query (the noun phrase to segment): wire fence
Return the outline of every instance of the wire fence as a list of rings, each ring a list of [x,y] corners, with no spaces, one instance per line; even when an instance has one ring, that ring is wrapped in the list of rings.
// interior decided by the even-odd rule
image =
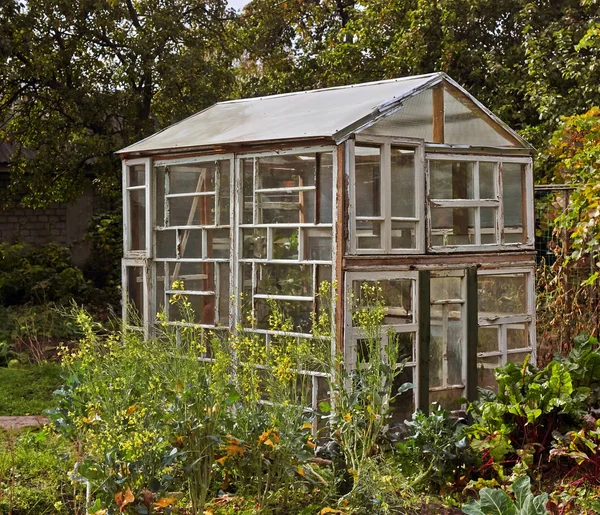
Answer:
[[[594,259],[589,258],[575,259],[567,259],[571,253],[568,231],[556,227],[556,218],[568,208],[573,188],[568,185],[545,185],[535,187],[535,212],[537,275],[537,340],[539,361],[543,363],[551,358],[556,352],[564,354],[571,348],[574,337],[583,333],[597,337],[599,330],[598,293],[596,285],[584,283],[597,269]]]

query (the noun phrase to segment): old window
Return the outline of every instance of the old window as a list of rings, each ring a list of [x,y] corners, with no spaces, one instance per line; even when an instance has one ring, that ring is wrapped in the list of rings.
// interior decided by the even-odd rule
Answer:
[[[430,297],[430,325],[431,329],[429,382],[430,390],[430,402],[437,402],[446,408],[457,410],[460,406],[459,399],[464,398],[466,367],[464,360],[466,353],[466,328],[465,275],[464,271],[448,271],[446,272],[433,272],[431,276]]]
[[[311,334],[311,313],[317,309],[316,296],[320,281],[331,281],[332,239],[333,154],[330,150],[298,153],[285,153],[250,156],[240,159],[243,204],[240,210],[240,290],[244,295],[244,312],[251,315],[256,330],[268,333],[270,328],[268,300],[275,300],[286,315],[293,320],[295,334]],[[247,316],[241,320],[245,325]]]
[[[377,138],[370,142],[360,142],[350,146],[352,150],[351,188],[351,235],[351,252],[360,254],[379,253],[391,254],[396,253],[417,253],[422,247],[422,204],[416,201],[420,196],[422,182],[419,147],[382,140]]]
[[[532,187],[529,183],[529,161],[516,158],[507,158],[428,155],[429,210],[430,222],[429,237],[429,246],[435,250],[451,250],[457,247],[487,248],[518,244],[532,244],[531,229],[532,217],[526,200]]]
[[[144,260],[128,259],[122,260],[122,286],[123,284],[122,299],[123,319],[126,328],[142,330],[148,327],[148,271]]]
[[[522,362],[526,355],[535,352],[534,345],[533,322],[534,318],[533,275],[531,270],[519,269],[508,271],[480,271],[478,275],[479,332],[478,337],[478,385],[484,387],[495,387],[494,368],[510,361],[517,363]]]
[[[123,201],[125,230],[124,237],[125,256],[148,256],[150,239],[149,230],[149,203],[150,159],[140,159],[123,162],[123,184],[124,194]]]
[[[229,327],[230,278],[231,178],[231,158],[226,155],[168,161],[155,162],[156,187],[154,260],[156,264],[157,310],[166,312],[169,321],[176,325],[190,323],[206,327]],[[189,312],[183,312],[181,304],[175,301],[181,293],[186,296],[192,308]]]
[[[360,306],[365,290],[375,290],[385,305],[385,314],[379,335],[382,354],[388,345],[396,346],[398,354],[397,366],[406,361],[404,370],[396,378],[395,391],[404,383],[410,382],[416,385],[417,343],[418,324],[416,291],[418,272],[353,272],[346,274],[347,298],[354,301],[347,303],[345,341],[346,364],[351,368],[355,368],[358,363],[366,364],[369,360],[367,339],[374,336],[367,330],[360,326],[353,312],[355,306]],[[416,390],[410,390],[396,400],[395,411],[401,417],[409,415],[415,408]]]

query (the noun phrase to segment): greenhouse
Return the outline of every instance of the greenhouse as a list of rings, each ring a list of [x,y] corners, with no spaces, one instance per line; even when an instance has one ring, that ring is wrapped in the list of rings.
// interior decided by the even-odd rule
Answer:
[[[364,334],[352,321],[350,299],[359,297],[365,284],[379,284],[387,307],[382,339],[393,338],[406,365],[397,382],[417,385],[405,399],[401,410],[408,412],[437,400],[449,408],[458,408],[463,397],[474,398],[477,386],[494,386],[494,368],[509,361],[522,361],[527,354],[535,354],[535,318],[532,147],[446,74],[436,73],[384,81],[219,103],[118,152],[123,161],[124,220],[123,303],[126,326],[150,332],[159,311],[174,325],[194,324],[212,331],[244,329],[264,336],[265,346],[277,333],[269,323],[270,302],[275,301],[293,322],[292,337],[311,337],[313,313],[331,307],[336,345],[349,368],[355,366]],[[184,292],[195,312],[195,319],[182,322],[169,299]],[[335,285],[334,305],[325,307],[317,293],[323,280]],[[313,406],[328,393],[321,373],[313,372]],[[140,316],[132,316],[126,306],[134,306]]]

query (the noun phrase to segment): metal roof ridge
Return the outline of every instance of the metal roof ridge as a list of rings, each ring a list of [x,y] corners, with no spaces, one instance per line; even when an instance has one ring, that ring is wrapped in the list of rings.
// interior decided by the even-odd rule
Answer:
[[[310,90],[306,90],[255,97],[249,97],[219,102],[213,105],[221,105],[254,101],[292,96],[315,93],[326,91],[338,90],[355,88],[395,82],[402,82],[407,80],[422,79],[433,77],[446,74],[442,72],[432,72],[432,73],[401,77],[397,77],[392,79],[388,79],[347,85],[319,88]]]

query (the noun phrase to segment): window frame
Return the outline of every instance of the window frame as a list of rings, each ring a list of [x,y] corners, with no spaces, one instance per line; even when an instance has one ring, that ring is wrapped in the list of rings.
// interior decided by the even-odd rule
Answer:
[[[426,152],[425,157],[425,165],[427,226],[427,251],[434,253],[447,253],[471,251],[490,251],[514,249],[534,249],[534,217],[532,161],[531,157],[510,156],[492,156],[484,154],[462,154]],[[495,226],[498,236],[498,243],[490,244],[480,244],[481,238],[480,215],[476,216],[474,224],[475,238],[480,243],[461,245],[433,246],[432,241],[432,207],[451,208],[465,207],[470,208],[495,207]],[[431,199],[431,161],[442,161],[474,163],[474,181],[477,191],[473,194],[479,198],[479,162],[495,163],[495,199]],[[525,234],[525,242],[505,243],[503,187],[502,163],[517,163],[525,166],[523,185],[523,230]]]
[[[178,321],[168,321],[169,325],[178,327],[190,326],[216,330],[233,328],[231,314],[233,305],[231,279],[233,264],[233,250],[234,194],[235,190],[234,177],[234,167],[235,163],[234,154],[230,153],[171,159],[162,159],[152,162],[152,168],[201,163],[215,163],[226,160],[229,164],[229,188],[228,192],[230,203],[229,224],[221,225],[218,217],[220,197],[220,174],[216,172],[214,182],[214,192],[209,193],[215,197],[215,218],[213,224],[185,225],[168,225],[169,199],[183,197],[187,198],[205,196],[193,193],[172,194],[168,193],[169,177],[165,173],[164,219],[160,222],[154,218],[152,225],[152,266],[153,280],[156,287],[157,280],[157,270],[160,265],[163,269],[163,277],[165,282],[163,290],[163,305],[168,309],[170,295],[180,293],[193,296],[213,296],[215,304],[215,324],[195,323],[190,323]],[[203,264],[212,264],[214,286],[213,290],[173,290],[170,285],[173,265],[190,263]],[[175,257],[164,258],[157,257],[156,248],[157,240],[155,236],[157,232],[175,232],[175,244],[177,248],[181,240],[181,231],[197,230],[202,232],[202,257],[180,257],[176,247]],[[207,241],[207,230],[227,229],[229,233],[230,249],[227,257],[206,257]],[[229,323],[225,325],[219,325],[221,316],[220,295],[221,281],[225,281],[228,286],[228,315]],[[220,270],[221,264],[229,264],[229,277],[221,277]],[[159,174],[153,173],[154,186],[153,191],[157,192],[156,182]],[[154,305],[152,312],[154,318],[156,318],[157,305]],[[153,195],[151,205],[158,201]],[[156,304],[156,294],[150,300]]]
[[[152,172],[153,167],[152,158],[138,158],[140,159],[123,160],[122,165],[123,210],[123,236],[124,258],[148,258],[152,256],[153,208],[153,203]],[[131,214],[131,205],[129,195],[129,191],[144,191],[145,201],[145,209],[144,213],[145,221],[145,249],[131,249],[131,231],[132,227]],[[144,165],[144,185],[130,186],[130,168],[139,165]]]
[[[344,273],[345,289],[345,295],[347,299],[351,299],[353,294],[353,282],[357,280],[362,281],[377,282],[389,280],[399,280],[406,279],[412,281],[413,322],[409,324],[382,324],[382,345],[386,344],[390,328],[396,333],[414,333],[413,348],[413,360],[406,362],[405,368],[412,368],[413,398],[415,409],[421,408],[418,404],[419,396],[419,383],[418,379],[420,358],[419,329],[419,271],[399,270],[396,271],[372,271],[356,272],[348,271]],[[344,312],[344,359],[345,365],[350,371],[356,367],[357,357],[357,348],[358,340],[364,337],[362,330],[352,325],[352,306],[350,302],[346,302]]]
[[[233,255],[232,264],[232,290],[238,296],[243,291],[242,276],[242,268],[244,264],[251,264],[252,272],[252,289],[251,310],[255,313],[255,300],[275,300],[297,302],[312,302],[313,308],[316,306],[318,289],[317,278],[317,266],[328,266],[331,270],[332,281],[335,281],[335,246],[332,246],[331,260],[304,259],[303,239],[301,235],[309,229],[325,229],[330,230],[333,238],[335,238],[337,207],[335,201],[338,169],[339,165],[336,145],[325,145],[321,146],[295,147],[283,150],[269,150],[257,152],[240,153],[235,155],[235,189],[235,210],[233,222],[234,238],[232,248]],[[257,216],[257,193],[264,189],[255,187],[258,170],[256,159],[272,156],[325,153],[329,152],[332,156],[332,223],[320,223],[315,219],[314,223],[303,222],[293,223],[254,223]],[[264,264],[285,265],[306,265],[312,267],[313,290],[309,301],[309,297],[290,295],[280,295],[257,293],[257,267]],[[272,254],[273,234],[276,229],[298,229],[298,259],[274,259]],[[265,258],[243,257],[243,229],[249,230],[261,229],[266,232],[266,253]],[[253,216],[252,223],[243,223],[244,209],[243,174],[243,160],[253,159],[253,204],[252,208]],[[267,345],[271,335],[282,335],[303,338],[313,338],[312,334],[297,331],[285,332],[247,327],[244,323],[241,302],[235,302],[232,309],[234,327],[241,323],[246,331],[265,335]],[[319,191],[317,183],[314,187],[316,203]],[[289,191],[289,188],[278,188],[282,190]]]
[[[419,200],[424,198],[425,184],[424,173],[425,163],[424,140],[412,138],[367,136],[357,134],[355,138],[346,141],[346,154],[349,191],[348,221],[349,227],[349,253],[355,255],[377,255],[386,254],[390,255],[423,254],[425,250],[425,203]],[[381,215],[377,217],[369,217],[369,219],[378,219],[382,222],[381,249],[365,249],[357,248],[357,229],[356,202],[355,147],[362,144],[369,145],[376,145],[380,147],[380,185]],[[391,217],[391,210],[391,154],[392,146],[409,148],[414,150],[415,167],[415,217]],[[391,227],[393,221],[403,221],[415,223],[415,249],[392,249],[392,232]]]
[[[487,269],[480,269],[477,274],[478,278],[484,276],[500,276],[525,275],[527,284],[526,291],[526,307],[527,313],[514,315],[490,315],[484,316],[480,315],[478,306],[478,328],[485,327],[498,327],[499,333],[498,350],[490,352],[477,352],[478,365],[480,358],[487,358],[500,357],[502,367],[507,364],[509,355],[529,353],[532,357],[531,361],[535,363],[537,358],[535,316],[536,301],[535,294],[535,271],[531,268],[521,267],[519,268]],[[507,328],[512,324],[524,324],[528,324],[528,336],[529,346],[526,348],[512,349],[508,349],[507,340]]]

